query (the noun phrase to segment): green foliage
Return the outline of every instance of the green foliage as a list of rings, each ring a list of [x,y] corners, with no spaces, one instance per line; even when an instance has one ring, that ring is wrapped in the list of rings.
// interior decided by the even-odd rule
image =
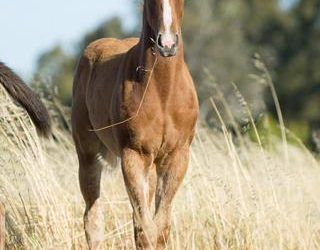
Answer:
[[[304,120],[311,125],[319,124],[320,120],[320,113],[312,106],[316,106],[320,96],[320,76],[319,72],[320,64],[320,45],[319,41],[320,37],[320,2],[316,0],[306,0],[300,2],[291,12],[292,25],[290,29],[286,31],[286,43],[288,46],[279,50],[279,57],[281,61],[281,67],[278,72],[277,79],[279,96],[283,101],[283,107],[288,119],[293,120]]]

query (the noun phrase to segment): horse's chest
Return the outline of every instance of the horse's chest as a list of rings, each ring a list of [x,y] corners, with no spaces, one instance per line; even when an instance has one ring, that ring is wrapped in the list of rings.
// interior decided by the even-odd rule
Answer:
[[[162,107],[151,107],[144,110],[131,129],[131,142],[140,149],[147,152],[154,153],[161,151],[172,151],[182,146],[188,142],[193,135],[195,123],[197,118],[197,110],[196,105],[183,105],[183,102],[176,106],[173,102],[165,109]]]

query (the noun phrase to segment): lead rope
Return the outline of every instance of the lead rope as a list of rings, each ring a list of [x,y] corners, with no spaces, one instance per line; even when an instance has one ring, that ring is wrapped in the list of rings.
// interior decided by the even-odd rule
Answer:
[[[97,132],[101,131],[118,126],[128,122],[132,120],[138,116],[142,107],[147,91],[149,87],[154,70],[158,59],[156,55],[155,56],[155,60],[152,68],[151,68],[149,76],[145,90],[142,97],[138,108],[136,113],[132,116],[120,122],[115,123],[98,129],[92,129],[88,131],[92,132]],[[136,70],[138,71],[138,70],[142,68],[142,66],[138,66]],[[147,71],[149,70],[145,70],[143,71]]]

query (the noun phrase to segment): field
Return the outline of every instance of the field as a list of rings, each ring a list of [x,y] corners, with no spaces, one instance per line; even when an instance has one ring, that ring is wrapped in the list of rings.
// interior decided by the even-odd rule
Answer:
[[[175,200],[170,244],[167,249],[320,249],[320,162],[292,135],[283,129],[282,140],[268,133],[261,137],[257,133],[254,142],[244,135],[235,136],[227,131],[222,122],[222,133],[209,131],[205,126],[199,123],[196,137],[192,149],[192,155],[188,174]],[[54,138],[49,140],[39,139],[25,112],[13,104],[11,100],[4,90],[0,89],[0,201],[6,206],[6,239],[7,249],[86,249],[82,220],[84,205],[78,186],[77,171],[77,160],[71,136],[66,126],[68,122],[61,107],[49,103],[54,120]],[[111,169],[106,166],[102,182],[102,194],[105,211],[105,249],[133,249],[133,235],[130,206],[123,182],[120,169]],[[295,143],[287,143],[286,136]]]

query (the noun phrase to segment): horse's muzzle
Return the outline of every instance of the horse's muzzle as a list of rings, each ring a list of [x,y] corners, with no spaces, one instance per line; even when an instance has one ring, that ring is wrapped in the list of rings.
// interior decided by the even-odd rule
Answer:
[[[177,34],[167,34],[159,33],[157,37],[156,44],[161,56],[166,57],[171,57],[176,55],[178,46],[179,44],[179,35]]]

